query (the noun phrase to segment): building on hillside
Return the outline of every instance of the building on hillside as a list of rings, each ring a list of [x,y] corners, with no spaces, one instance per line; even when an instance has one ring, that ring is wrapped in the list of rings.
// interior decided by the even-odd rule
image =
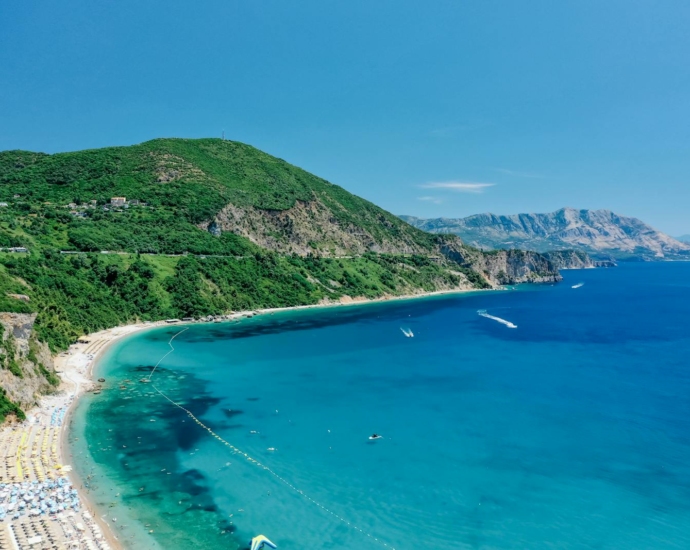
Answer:
[[[0,207],[8,207],[8,203],[6,202],[0,202]]]
[[[125,197],[112,197],[110,202],[111,206],[125,206],[127,202]]]

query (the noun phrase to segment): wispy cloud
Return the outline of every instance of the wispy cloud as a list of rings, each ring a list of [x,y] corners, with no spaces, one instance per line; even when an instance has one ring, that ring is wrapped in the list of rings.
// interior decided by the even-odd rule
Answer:
[[[544,179],[546,176],[538,173],[517,171],[503,168],[494,168],[495,171],[503,174],[516,177],[525,178]]]
[[[441,198],[434,196],[420,196],[422,197],[417,197],[417,200],[429,202],[436,204],[441,204],[444,202]]]
[[[433,182],[420,185],[421,188],[432,189],[444,189],[458,192],[479,194],[484,192],[486,189],[495,185],[494,183],[472,182],[466,182],[451,181],[447,182]]]

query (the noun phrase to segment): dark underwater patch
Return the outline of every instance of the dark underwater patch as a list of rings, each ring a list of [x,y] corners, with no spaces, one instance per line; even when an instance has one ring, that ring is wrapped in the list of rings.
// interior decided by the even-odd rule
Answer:
[[[462,306],[470,301],[470,297],[464,297],[448,296],[431,300],[388,302],[369,304],[361,307],[355,306],[299,312],[292,312],[288,315],[282,314],[275,317],[264,315],[255,318],[217,324],[202,323],[190,326],[183,332],[181,327],[169,327],[144,333],[144,337],[151,342],[169,342],[172,337],[176,335],[175,341],[189,343],[210,343],[222,340],[248,338],[286,332],[315,330],[336,325],[344,325],[354,323],[376,323],[380,321],[393,321],[402,318],[427,316],[441,309]]]
[[[159,389],[175,401],[184,401],[184,406],[200,419],[221,401],[210,395],[206,382],[190,373],[181,381],[175,372],[159,366],[150,383],[140,383],[142,373],[148,374],[154,367],[146,365],[135,365],[112,377],[113,389],[92,402],[88,414],[96,421],[87,423],[86,432],[93,460],[106,468],[109,477],[116,481],[121,495],[117,497],[116,504],[136,507],[141,522],[154,524],[168,521],[169,525],[156,527],[156,533],[167,533],[174,537],[174,548],[239,548],[240,542],[232,536],[236,529],[223,515],[214,501],[207,480],[199,470],[182,470],[177,458],[178,452],[194,450],[207,435],[206,431],[195,423],[186,412],[171,404],[154,390]],[[215,430],[217,425],[204,419],[205,424]],[[94,487],[98,481],[94,478],[91,482]],[[102,429],[107,425],[112,431]]]

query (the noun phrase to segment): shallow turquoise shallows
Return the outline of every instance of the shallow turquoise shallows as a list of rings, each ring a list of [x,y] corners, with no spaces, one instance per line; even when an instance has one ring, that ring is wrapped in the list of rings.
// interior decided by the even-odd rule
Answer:
[[[183,327],[165,327],[142,332],[115,344],[97,366],[97,376],[106,377],[106,392],[81,400],[70,427],[72,461],[99,507],[131,549],[248,548],[251,537],[263,534],[284,550],[325,549],[519,548],[690,549],[690,263],[624,265],[610,270],[566,271],[564,283],[502,291],[266,315],[239,322],[191,326],[172,341],[175,351],[163,359],[148,384],[139,382],[170,349],[168,342]],[[230,447],[161,395],[187,408]],[[491,316],[518,325],[514,329]]]

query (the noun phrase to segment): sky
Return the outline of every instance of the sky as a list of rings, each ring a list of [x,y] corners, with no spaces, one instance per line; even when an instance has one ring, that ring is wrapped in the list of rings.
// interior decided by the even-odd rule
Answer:
[[[395,213],[429,217],[460,217],[482,212],[502,214],[552,211],[561,207],[604,208],[641,219],[674,236],[690,231],[690,1],[596,0],[439,0],[413,2],[401,0],[296,0],[187,0],[49,1],[3,0],[0,4],[0,150],[25,149],[51,153],[141,142],[158,137],[226,137],[253,145],[331,181]]]

